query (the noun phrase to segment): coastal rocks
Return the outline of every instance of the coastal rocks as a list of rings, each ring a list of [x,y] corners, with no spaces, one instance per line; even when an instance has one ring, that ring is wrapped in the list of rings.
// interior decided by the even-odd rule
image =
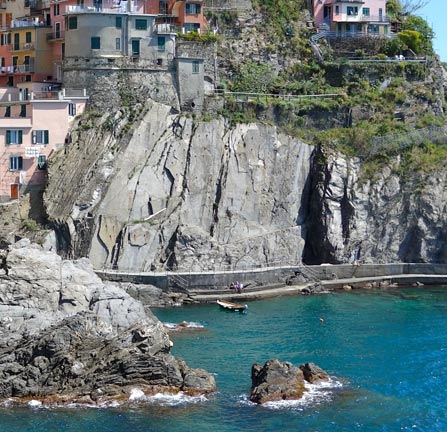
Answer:
[[[115,284],[104,284],[93,271],[87,259],[70,262],[63,260],[53,252],[47,252],[26,240],[22,240],[1,253],[0,300],[0,398],[35,398],[47,401],[64,402],[76,401],[80,402],[103,401],[113,399],[126,399],[136,385],[147,395],[163,391],[181,391],[193,395],[215,391],[215,378],[203,370],[189,368],[183,361],[175,359],[169,352],[172,345],[165,328],[149,310]]]
[[[312,363],[307,363],[299,367],[295,366],[289,362],[282,362],[276,359],[274,360],[268,360],[263,366],[257,363],[252,366],[252,385],[250,395],[250,401],[260,404],[268,402],[284,400],[296,400],[301,398],[306,390],[305,385],[306,381],[312,383],[321,381],[329,378],[328,374],[320,368]]]

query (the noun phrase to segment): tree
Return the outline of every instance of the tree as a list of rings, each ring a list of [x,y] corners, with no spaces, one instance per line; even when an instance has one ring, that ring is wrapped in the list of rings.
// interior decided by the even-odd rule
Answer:
[[[387,12],[390,16],[397,17],[403,15],[410,15],[414,13],[418,10],[426,6],[431,0],[387,0]]]
[[[434,37],[434,33],[432,29],[424,19],[418,16],[410,15],[405,20],[402,25],[402,30],[409,30],[416,31],[420,33],[421,37],[420,47],[421,51],[427,54],[431,54],[433,51],[432,41]]]
[[[398,36],[399,40],[415,53],[417,53],[417,54],[422,52],[422,46],[423,40],[421,35],[420,32],[413,30],[403,30],[402,32],[398,33]]]

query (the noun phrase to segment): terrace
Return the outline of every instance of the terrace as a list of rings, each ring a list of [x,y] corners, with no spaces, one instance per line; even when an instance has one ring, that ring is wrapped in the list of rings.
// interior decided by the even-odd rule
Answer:
[[[127,1],[122,1],[118,3],[116,0],[110,1],[112,0],[103,1],[100,0],[96,1],[90,1],[86,2],[82,5],[70,5],[66,6],[65,10],[65,14],[104,13],[115,13],[119,14],[128,13],[144,14],[144,2],[139,0]]]

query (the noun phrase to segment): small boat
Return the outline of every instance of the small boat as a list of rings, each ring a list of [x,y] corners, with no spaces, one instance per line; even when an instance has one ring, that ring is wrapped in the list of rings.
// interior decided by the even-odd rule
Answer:
[[[221,308],[229,310],[241,312],[245,311],[248,307],[247,305],[244,305],[224,300],[216,300],[217,303]]]

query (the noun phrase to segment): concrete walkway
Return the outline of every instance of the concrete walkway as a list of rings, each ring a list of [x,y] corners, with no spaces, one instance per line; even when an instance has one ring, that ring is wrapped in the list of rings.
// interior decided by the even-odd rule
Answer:
[[[246,289],[241,293],[236,293],[232,290],[228,289],[228,291],[216,290],[215,294],[208,293],[202,294],[198,291],[192,292],[190,296],[195,302],[208,303],[214,302],[218,299],[222,299],[239,302],[249,300],[254,300],[301,294],[304,288],[313,286],[314,282],[309,284],[272,287],[258,288],[252,291]],[[407,274],[400,275],[338,279],[321,281],[321,285],[329,291],[343,288],[343,286],[348,285],[354,288],[364,286],[369,283],[380,282],[384,281],[401,285],[410,285],[418,283],[433,285],[440,285],[447,284],[447,275]]]

